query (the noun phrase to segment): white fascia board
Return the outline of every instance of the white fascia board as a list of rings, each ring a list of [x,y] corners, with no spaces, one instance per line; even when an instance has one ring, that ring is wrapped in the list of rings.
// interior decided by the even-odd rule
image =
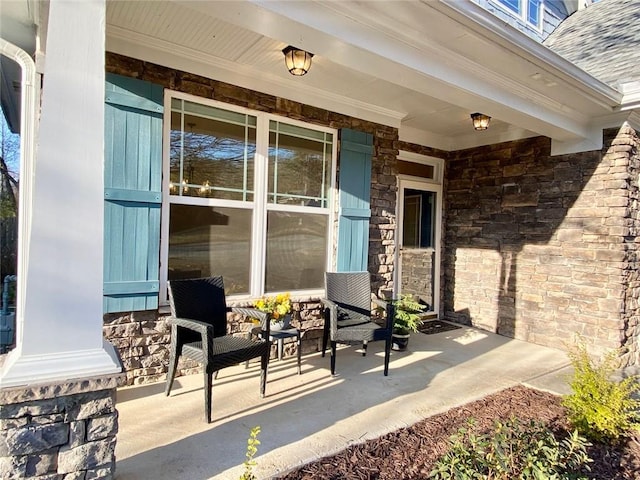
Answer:
[[[640,80],[636,81],[628,82],[621,84],[620,89],[623,95],[623,97],[620,108],[621,111],[632,110],[640,108]]]
[[[590,129],[592,133],[588,139],[560,142],[562,141],[552,140],[551,154],[556,155],[581,152],[593,150],[601,150],[603,146],[603,130],[611,128],[619,128],[626,123],[638,132],[640,132],[640,110],[621,110],[611,114],[599,117],[593,119]]]
[[[602,138],[602,130],[592,129],[592,135],[587,138],[575,140],[576,141],[561,141],[552,139],[551,146],[551,156],[570,154],[590,151],[601,150],[603,145]]]
[[[475,131],[470,127],[470,133],[463,135],[449,136],[447,137],[436,135],[415,128],[407,127],[401,127],[399,131],[399,140],[420,145],[427,145],[431,147],[446,151],[452,151],[478,147],[485,145],[489,145],[539,136],[539,134],[528,130],[519,128],[515,126],[511,126],[506,130],[500,131],[490,128],[484,131]]]
[[[402,141],[419,145],[428,145],[429,147],[447,151],[451,149],[451,142],[450,137],[436,134],[416,128],[401,125],[399,132],[399,140]]]
[[[299,2],[255,1],[263,9],[249,8],[245,2],[233,2],[231,10],[221,11],[218,1],[215,16],[273,38],[283,37],[299,47],[315,53],[331,52],[331,61],[459,106],[472,109],[485,103],[484,113],[518,125],[523,125],[539,134],[564,140],[587,137],[590,133],[587,127],[589,119],[583,114],[538,92],[497,74],[493,71],[439,45],[414,35],[410,38],[395,25],[384,24],[384,19],[373,7],[385,8],[383,2],[368,3],[363,6],[349,2]],[[598,105],[605,112],[611,110],[614,100]],[[364,18],[356,20],[356,13]],[[429,8],[437,2],[428,2]],[[387,8],[393,8],[392,1]]]
[[[535,40],[511,26],[506,24],[497,17],[471,1],[447,0],[440,0],[436,2],[428,1],[429,5],[450,16],[454,11],[461,15],[456,16],[458,20],[467,19],[466,25],[470,27],[481,27],[485,32],[490,31],[493,35],[493,40],[498,42],[504,47],[542,67],[551,73],[560,77],[585,94],[593,101],[603,106],[608,107],[620,104],[622,97],[621,93],[612,87],[594,77]],[[425,0],[420,0],[425,4]]]
[[[636,132],[640,134],[640,111],[633,111],[628,117],[626,120],[630,127],[634,129]]]
[[[108,25],[106,47],[108,51],[147,61],[264,93],[292,100],[305,104],[385,125],[398,128],[402,119],[406,116],[406,112],[395,111],[316,88],[299,82],[293,77],[289,80],[263,72],[259,77],[253,68],[239,64],[139,33]]]

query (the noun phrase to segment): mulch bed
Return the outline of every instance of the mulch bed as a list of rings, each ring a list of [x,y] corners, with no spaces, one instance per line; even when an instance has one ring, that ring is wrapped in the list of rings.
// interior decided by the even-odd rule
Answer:
[[[558,396],[520,386],[516,386],[468,404],[428,418],[410,427],[404,428],[358,445],[354,445],[333,456],[324,458],[301,467],[279,478],[285,480],[410,480],[427,479],[436,460],[448,450],[448,438],[461,427],[467,426],[467,419],[474,417],[478,431],[487,432],[492,430],[494,420],[515,416],[522,421],[536,420],[544,422],[558,435],[565,434],[568,430],[565,413]],[[589,479],[608,480],[640,480],[640,438],[623,440],[618,446],[596,444],[589,448],[589,455],[594,461],[590,466],[592,472],[585,472]]]

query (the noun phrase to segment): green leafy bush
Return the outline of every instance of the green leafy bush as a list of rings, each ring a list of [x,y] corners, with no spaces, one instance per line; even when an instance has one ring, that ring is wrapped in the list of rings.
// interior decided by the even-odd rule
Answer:
[[[617,351],[609,352],[599,364],[595,364],[589,356],[584,343],[580,342],[568,353],[575,371],[570,384],[573,393],[563,397],[562,403],[568,412],[568,418],[572,425],[588,438],[595,441],[608,441],[615,440],[630,433],[631,429],[640,429],[640,416],[638,410],[640,406],[640,401],[633,398],[632,394],[640,388],[637,377],[629,377],[619,381],[612,380],[612,376],[618,364],[618,358]]]
[[[395,312],[393,328],[394,332],[400,334],[408,334],[411,332],[417,332],[419,327],[422,323],[420,316],[420,314],[426,307],[414,299],[412,295],[408,294],[406,295],[402,295],[397,299],[393,301]]]
[[[429,477],[440,480],[450,479],[457,480],[487,479],[498,480],[575,480],[588,478],[579,474],[580,469],[588,469],[588,463],[592,461],[587,454],[586,449],[589,444],[575,431],[565,439],[558,441],[550,430],[542,424],[533,421],[525,425],[513,417],[505,422],[495,421],[493,431],[489,434],[473,434],[473,420],[470,420],[467,428],[462,428],[451,439],[451,450],[437,461]]]
[[[246,459],[243,463],[245,470],[238,480],[258,480],[253,473],[253,467],[257,464],[253,458],[257,452],[257,446],[261,444],[257,437],[261,430],[260,426],[256,426],[251,429],[249,437],[247,443]]]

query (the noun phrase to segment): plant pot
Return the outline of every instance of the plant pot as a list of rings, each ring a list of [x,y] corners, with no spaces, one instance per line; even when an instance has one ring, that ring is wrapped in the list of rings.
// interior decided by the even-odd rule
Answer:
[[[392,350],[397,351],[404,351],[407,349],[410,336],[410,334],[400,334],[392,333]]]
[[[284,330],[289,328],[291,319],[291,315],[287,314],[282,317],[276,321],[272,320],[271,319],[270,330],[273,331],[277,331]]]

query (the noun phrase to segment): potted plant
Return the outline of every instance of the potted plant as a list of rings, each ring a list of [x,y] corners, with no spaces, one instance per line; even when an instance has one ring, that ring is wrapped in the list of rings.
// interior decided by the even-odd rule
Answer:
[[[411,332],[417,332],[419,327],[422,323],[420,314],[426,307],[420,303],[410,294],[406,294],[393,301],[395,311],[392,335],[393,339],[393,350],[400,351],[406,350]]]
[[[254,307],[259,310],[270,314],[271,321],[270,330],[275,331],[288,328],[290,321],[290,316],[291,306],[290,295],[288,292],[275,295],[276,296],[264,296],[254,302]]]

